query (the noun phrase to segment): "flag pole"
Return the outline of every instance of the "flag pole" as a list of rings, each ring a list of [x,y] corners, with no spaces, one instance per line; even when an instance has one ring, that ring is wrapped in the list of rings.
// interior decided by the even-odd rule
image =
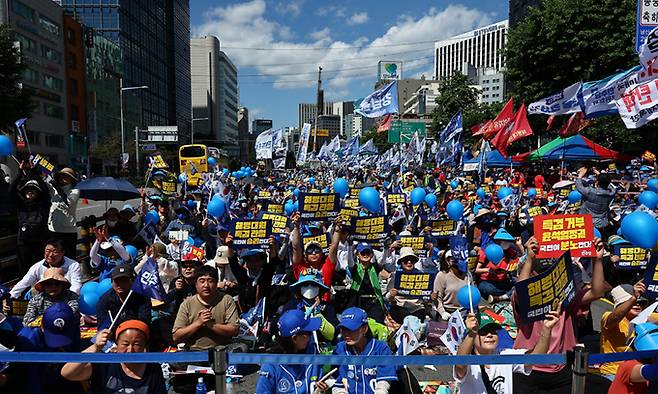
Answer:
[[[471,287],[471,281],[472,277],[470,273],[469,271],[467,279],[468,292],[470,309],[470,313],[473,314],[474,314],[473,302],[472,298]]]
[[[109,330],[111,331],[115,324],[119,319],[119,317],[121,314],[130,297],[133,292],[133,290],[131,289],[122,304],[114,319],[113,318],[110,327],[109,325]]]

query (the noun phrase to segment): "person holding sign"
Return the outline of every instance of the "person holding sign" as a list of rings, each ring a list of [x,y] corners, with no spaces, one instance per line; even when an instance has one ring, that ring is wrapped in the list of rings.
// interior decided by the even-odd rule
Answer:
[[[505,349],[498,352],[499,339],[498,331],[503,327],[490,316],[484,313],[479,313],[477,317],[474,313],[469,313],[466,318],[465,323],[467,334],[458,349],[457,355],[490,355],[498,353],[502,355],[517,354],[547,354],[551,333],[558,321],[561,310],[549,312],[542,324],[537,344],[531,349]],[[453,371],[454,377],[459,385],[460,392],[472,394],[486,394],[490,393],[505,394],[511,394],[518,391],[513,389],[513,373],[530,375],[532,371],[532,366],[519,364],[512,365],[455,365]]]
[[[603,296],[605,291],[602,262],[604,251],[604,246],[600,238],[595,238],[594,243],[596,250],[596,255],[592,263],[592,282],[576,290],[575,295],[568,305],[564,305],[560,312],[558,321],[552,332],[547,353],[552,354],[559,354],[573,350],[578,342],[575,330],[578,312]],[[571,370],[563,365],[534,365],[533,373],[528,376],[518,374],[515,384],[520,391],[530,393],[549,390],[557,392],[570,392],[572,380]],[[512,305],[518,328],[518,333],[514,345],[514,349],[527,349],[534,348],[541,338],[542,321],[538,320],[531,322],[522,316],[519,310],[518,294],[515,290],[512,296]],[[540,260],[535,257],[540,249],[536,239],[532,236],[525,245],[527,257],[520,270],[517,285],[526,280],[552,268],[552,261],[546,261]]]
[[[426,304],[421,297],[399,295],[399,289],[395,286],[406,287],[411,287],[410,291],[404,291],[410,294],[424,286],[431,294],[431,290],[434,281],[430,279],[430,275],[418,270],[415,266],[419,259],[416,255],[411,247],[402,247],[397,261],[398,269],[392,276],[388,283],[386,297],[391,304],[390,312],[391,316],[398,324],[402,324],[405,317],[409,315],[413,315],[417,317],[422,321],[429,312],[426,308]],[[420,281],[414,279],[421,279],[427,274],[427,283]],[[402,280],[409,277],[410,281]]]

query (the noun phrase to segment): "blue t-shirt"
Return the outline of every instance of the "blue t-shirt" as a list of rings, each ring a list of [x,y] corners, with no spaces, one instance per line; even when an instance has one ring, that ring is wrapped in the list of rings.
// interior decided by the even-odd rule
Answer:
[[[299,394],[312,394],[315,388],[315,384],[322,376],[322,365],[292,365],[270,364],[263,364],[259,372],[259,378],[256,389],[256,394],[284,393]],[[306,354],[316,354],[315,345],[310,341],[307,350]]]
[[[339,367],[336,385],[342,386],[344,378],[348,383],[348,392],[351,394],[374,394],[377,381],[397,381],[396,367],[391,365],[376,366],[350,365],[343,365]],[[366,345],[361,355],[367,356],[374,355],[392,355],[391,349],[385,342],[371,338]],[[341,340],[334,351],[335,355],[357,355],[353,350],[348,348],[345,342]]]

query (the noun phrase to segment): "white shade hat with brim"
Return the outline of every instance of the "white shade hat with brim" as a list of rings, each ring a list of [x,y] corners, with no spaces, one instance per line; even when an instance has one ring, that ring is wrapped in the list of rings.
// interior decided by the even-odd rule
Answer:
[[[418,261],[419,259],[417,255],[416,255],[411,247],[403,247],[400,249],[400,253],[396,261],[396,263],[398,263],[402,260],[409,257],[413,257],[414,261],[414,263]]]

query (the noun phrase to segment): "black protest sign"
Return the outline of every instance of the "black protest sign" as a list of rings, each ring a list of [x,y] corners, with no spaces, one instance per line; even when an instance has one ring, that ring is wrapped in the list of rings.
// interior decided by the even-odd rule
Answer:
[[[232,223],[233,245],[236,249],[248,248],[251,249],[269,249],[269,238],[272,234],[272,222],[269,220],[237,220]]]
[[[613,255],[619,256],[619,260],[615,265],[616,269],[633,270],[644,269],[648,263],[648,255],[647,250],[639,247],[635,247],[629,243],[622,243],[620,244],[614,245]]]
[[[340,198],[338,193],[299,193],[299,209],[302,220],[311,221],[335,219],[338,215],[340,208]]]
[[[350,231],[352,236],[352,239],[358,242],[375,243],[382,243],[388,236],[390,232],[390,226],[388,222],[387,216],[383,215],[378,216],[356,217],[352,219]]]

